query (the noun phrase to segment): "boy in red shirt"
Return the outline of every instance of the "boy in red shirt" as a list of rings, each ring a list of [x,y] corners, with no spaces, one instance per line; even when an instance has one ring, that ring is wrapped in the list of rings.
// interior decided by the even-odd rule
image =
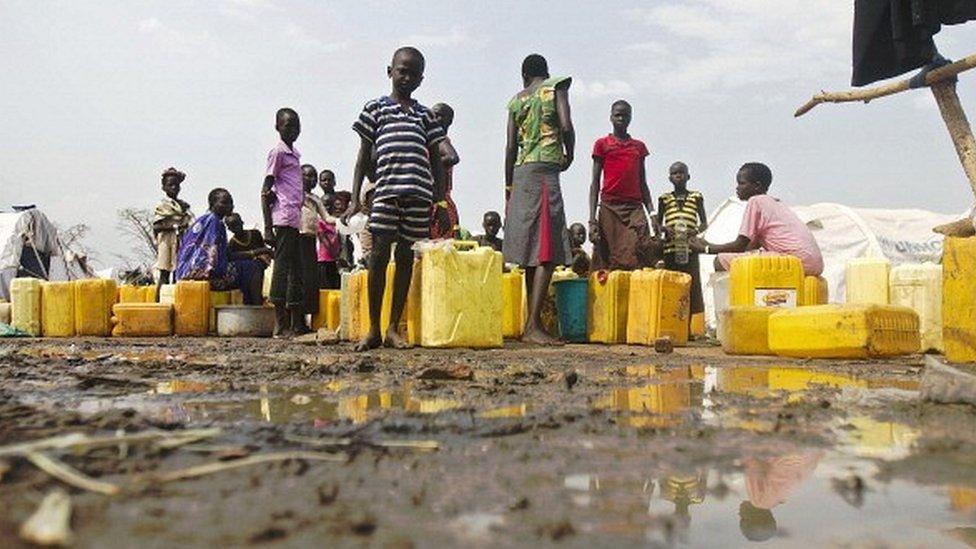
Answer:
[[[632,270],[653,264],[649,256],[652,248],[648,217],[653,225],[655,235],[660,233],[646,179],[644,160],[649,153],[644,143],[631,137],[627,130],[632,118],[632,108],[625,100],[618,100],[612,104],[610,118],[613,128],[613,133],[597,140],[593,148],[593,167],[590,194],[590,238],[594,245],[592,265],[594,270]]]

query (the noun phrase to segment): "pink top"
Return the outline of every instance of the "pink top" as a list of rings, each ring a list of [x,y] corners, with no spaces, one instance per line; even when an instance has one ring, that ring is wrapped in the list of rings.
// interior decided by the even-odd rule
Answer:
[[[273,190],[278,198],[271,207],[272,221],[273,225],[300,228],[302,206],[305,199],[300,160],[300,152],[294,147],[290,149],[284,142],[280,141],[277,145],[269,151],[268,158],[266,176],[274,176]]]
[[[808,276],[820,276],[824,266],[821,251],[810,230],[789,207],[767,194],[754,196],[748,200],[740,229],[739,234],[747,237],[755,245],[766,251],[799,257]]]
[[[341,254],[341,242],[334,223],[328,223],[320,219],[318,221],[318,233],[317,262],[333,262],[338,260]]]

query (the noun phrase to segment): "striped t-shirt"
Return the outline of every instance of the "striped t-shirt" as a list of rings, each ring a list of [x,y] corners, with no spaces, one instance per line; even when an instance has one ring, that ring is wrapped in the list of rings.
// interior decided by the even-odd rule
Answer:
[[[433,199],[433,179],[430,162],[429,148],[445,138],[445,132],[431,111],[415,100],[410,110],[405,110],[392,98],[385,96],[366,103],[358,119],[353,125],[353,130],[374,145],[376,158],[376,187],[374,202],[386,198],[410,196],[428,201]]]

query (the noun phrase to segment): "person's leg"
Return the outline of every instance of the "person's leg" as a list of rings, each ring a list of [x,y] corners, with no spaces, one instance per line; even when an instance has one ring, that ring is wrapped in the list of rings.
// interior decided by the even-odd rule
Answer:
[[[255,266],[249,280],[245,281],[247,285],[247,290],[245,298],[245,304],[258,306],[262,304],[262,292],[266,266],[262,262],[254,260]]]
[[[390,320],[390,324],[385,335],[384,346],[399,349],[405,349],[411,346],[400,336],[398,329],[409,291],[413,269],[414,253],[412,249],[412,243],[401,238],[398,239],[394,257],[396,263]]]
[[[318,309],[318,269],[316,253],[316,239],[314,235],[300,235],[299,240],[300,245],[301,285],[302,306],[293,313],[298,319],[293,318],[293,324],[296,328],[296,332],[310,332],[305,319],[306,315],[315,314]]]
[[[294,335],[308,334],[309,330],[305,317],[305,300],[303,275],[304,253],[301,236],[297,229],[293,228],[294,238],[294,252],[290,261],[287,294],[287,308],[289,312],[290,321]]]
[[[533,269],[532,284],[532,290],[529,296],[529,317],[524,335],[521,340],[541,345],[555,345],[560,343],[547,333],[542,326],[541,317],[542,308],[547,295],[549,286],[555,267],[553,263],[547,262]]]
[[[395,236],[389,233],[373,233],[373,246],[370,256],[368,268],[368,291],[370,326],[369,331],[365,338],[356,345],[356,351],[364,351],[377,348],[382,345],[381,326],[381,317],[383,297],[386,285],[386,272],[390,257],[391,249]]]
[[[274,251],[275,255],[270,292],[270,300],[273,304],[275,309],[276,323],[274,334],[277,337],[290,337],[293,333],[288,309],[289,289],[289,283],[293,262],[297,257],[297,230],[292,227],[274,227],[276,241]]]
[[[161,290],[162,286],[170,283],[170,271],[159,269],[159,275],[158,280],[156,288],[156,299],[158,303],[161,294]]]
[[[340,289],[341,283],[341,275],[338,267],[338,263],[333,261],[334,262],[327,262],[325,265],[326,274],[325,279],[326,284],[325,289]]]

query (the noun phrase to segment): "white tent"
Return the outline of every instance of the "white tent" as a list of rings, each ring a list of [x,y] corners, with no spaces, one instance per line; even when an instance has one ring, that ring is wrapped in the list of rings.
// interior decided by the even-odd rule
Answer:
[[[823,253],[825,268],[823,275],[828,282],[831,302],[842,302],[845,291],[844,274],[847,261],[859,257],[885,257],[895,266],[906,263],[941,262],[943,237],[931,231],[933,227],[959,219],[964,216],[943,214],[917,209],[860,209],[834,203],[820,203],[807,206],[791,207],[811,230]],[[710,215],[708,228],[704,236],[707,241],[714,243],[725,243],[733,240],[738,236],[745,203],[735,198],[728,198]],[[710,280],[713,270],[714,256],[701,256],[701,269],[708,326],[714,326],[715,317]]]
[[[77,255],[63,245],[58,236],[57,227],[38,209],[29,209],[21,212],[0,212],[0,298],[10,300],[9,289],[10,281],[17,276],[19,271],[27,269],[27,275],[50,280],[69,280],[92,277],[92,273],[86,266],[85,258]]]

